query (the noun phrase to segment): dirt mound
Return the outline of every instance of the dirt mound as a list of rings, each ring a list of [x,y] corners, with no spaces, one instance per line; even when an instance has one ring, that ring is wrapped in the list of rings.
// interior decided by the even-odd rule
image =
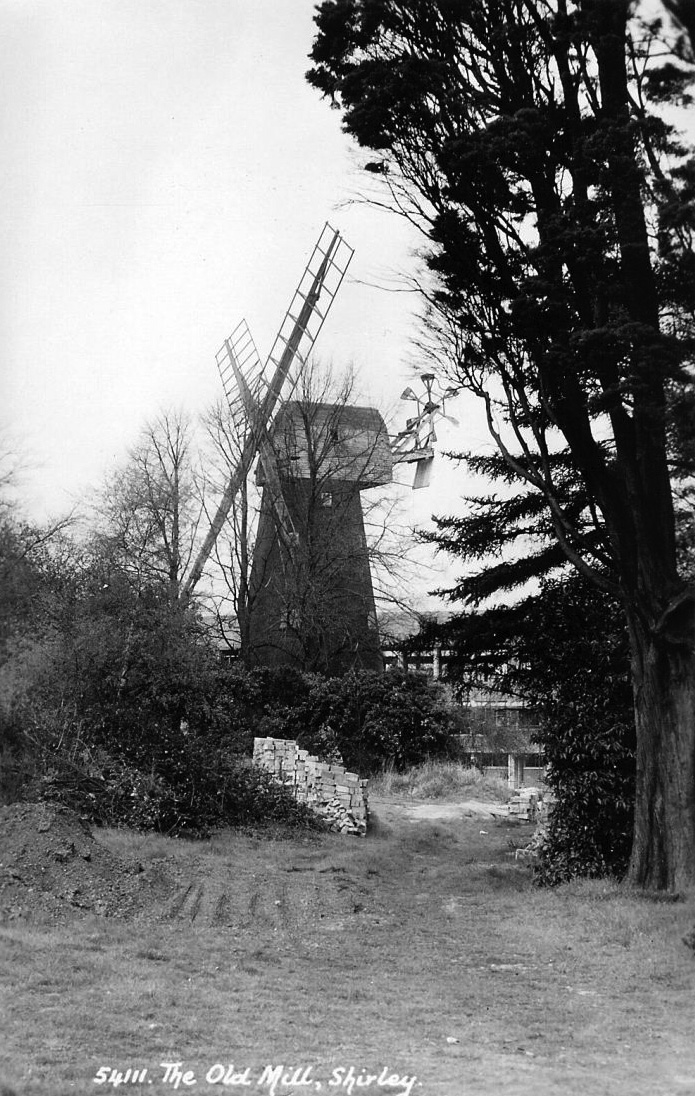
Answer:
[[[132,916],[153,906],[167,888],[161,873],[155,868],[144,869],[141,864],[119,858],[97,842],[88,826],[73,811],[57,805],[20,803],[0,808],[0,923],[20,918],[61,920],[81,911],[120,917]]]

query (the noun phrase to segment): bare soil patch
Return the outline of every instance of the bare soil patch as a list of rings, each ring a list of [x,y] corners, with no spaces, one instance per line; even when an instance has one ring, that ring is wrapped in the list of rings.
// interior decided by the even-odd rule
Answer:
[[[390,800],[385,810],[393,821],[399,819],[414,821],[460,821],[467,818],[507,819],[508,815],[507,807],[493,802],[482,802],[477,800],[467,799],[455,803],[434,801],[428,802],[416,802],[404,800]]]
[[[188,1091],[269,1093],[270,1086],[258,1083],[266,1064],[309,1067],[312,1085],[276,1085],[275,1096],[313,1092],[369,1096],[406,1089],[370,1081],[349,1091],[347,1068],[357,1075],[417,1077],[411,1092],[424,1096],[661,1096],[695,1092],[695,960],[683,940],[695,922],[694,900],[655,902],[599,880],[541,892],[513,851],[532,834],[532,827],[461,811],[461,803],[426,819],[401,799],[375,800],[375,827],[366,839],[308,835],[275,841],[233,832],[204,844],[114,832],[79,837],[60,814],[41,832],[34,816],[11,820],[13,869],[22,876],[0,892],[26,910],[26,885],[36,867],[45,876],[34,915],[16,914],[0,928],[0,980],[5,988],[0,1073],[20,1095],[111,1092],[118,1086],[94,1084],[99,1068],[149,1070],[145,1079],[118,1088],[158,1096],[177,1090],[164,1077],[161,1062],[179,1061],[196,1079]],[[92,910],[75,906],[70,896],[74,873],[95,872]],[[205,1082],[216,1062],[251,1071],[244,1087]],[[44,845],[51,881],[12,827],[22,824]],[[112,869],[120,899],[100,899]],[[76,851],[62,860],[54,854],[72,844]],[[62,912],[44,904],[51,894]]]
[[[81,912],[91,912],[107,916],[128,917],[151,910],[171,886],[160,866],[152,862],[145,865],[133,857],[121,858],[95,839],[90,829],[74,812],[57,805],[20,803],[0,808],[0,923],[16,920],[66,920]]]

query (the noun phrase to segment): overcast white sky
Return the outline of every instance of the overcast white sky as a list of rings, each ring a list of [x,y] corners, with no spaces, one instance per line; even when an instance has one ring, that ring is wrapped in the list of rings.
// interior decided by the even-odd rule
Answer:
[[[316,346],[319,358],[356,365],[366,398],[391,407],[408,381],[408,340],[417,303],[411,294],[382,291],[362,283],[395,284],[397,272],[412,269],[411,250],[416,241],[399,219],[346,202],[370,181],[358,168],[365,159],[341,132],[339,118],[304,81],[313,34],[312,0],[0,0],[0,113],[4,152],[0,180],[1,347],[4,381],[3,418],[33,460],[23,489],[33,516],[63,512],[123,456],[143,423],[165,405],[185,406],[195,415],[220,394],[213,354],[243,316],[265,356],[324,221],[333,223],[356,250],[350,271]],[[412,517],[437,509],[431,494],[419,491]]]

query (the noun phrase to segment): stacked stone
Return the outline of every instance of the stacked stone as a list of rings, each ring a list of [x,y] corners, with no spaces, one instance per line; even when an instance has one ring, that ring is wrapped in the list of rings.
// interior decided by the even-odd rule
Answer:
[[[253,760],[255,764],[264,769],[280,783],[290,785],[295,783],[294,775],[296,771],[299,751],[295,742],[267,738],[254,740],[254,747]]]
[[[521,821],[537,822],[546,819],[548,804],[543,792],[538,787],[518,788],[510,798],[508,806],[509,817],[516,817]]]
[[[269,772],[273,778],[292,790],[297,800],[307,804],[327,821],[332,831],[364,836],[367,830],[368,814],[367,780],[361,780],[358,774],[347,771],[342,765],[325,763],[298,747],[295,742],[270,738],[256,738],[254,742],[253,763]]]

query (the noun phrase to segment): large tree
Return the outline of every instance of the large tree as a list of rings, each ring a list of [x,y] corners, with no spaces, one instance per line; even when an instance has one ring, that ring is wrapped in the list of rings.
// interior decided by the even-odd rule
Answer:
[[[183,580],[191,561],[203,510],[198,483],[197,459],[194,451],[192,427],[185,413],[167,409],[143,427],[138,442],[129,452],[127,461],[113,473],[98,499],[97,514],[103,548],[130,577],[134,589],[141,591],[152,586],[164,590],[172,607],[181,600]]]
[[[695,256],[693,252],[695,161],[649,104],[682,102],[690,72],[662,38],[660,29],[634,22],[629,0],[325,0],[317,10],[310,82],[342,109],[344,128],[380,157],[365,164],[385,182],[383,201],[418,225],[428,238],[430,320],[455,379],[484,400],[491,434],[509,468],[543,498],[552,530],[566,556],[583,575],[620,598],[630,638],[637,741],[635,820],[629,879],[651,888],[679,888],[695,881],[695,594],[679,572],[667,449],[667,401],[673,384],[689,385],[695,323]],[[585,494],[585,507],[576,511],[577,488],[566,498],[567,466]]]
[[[183,583],[194,552],[203,509],[198,459],[194,444],[192,426],[183,411],[165,410],[143,427],[125,462],[111,474],[96,500],[93,529],[87,539],[88,557],[81,585],[79,640],[92,667],[98,667],[100,658],[108,668],[102,672],[107,693],[115,681],[113,701],[117,708],[131,688],[140,689],[149,674],[154,683],[158,676],[174,676],[169,672],[179,658],[178,647],[184,647],[197,631],[196,607],[183,594]],[[86,674],[97,684],[100,670]],[[96,630],[93,644],[89,638],[90,628]]]

